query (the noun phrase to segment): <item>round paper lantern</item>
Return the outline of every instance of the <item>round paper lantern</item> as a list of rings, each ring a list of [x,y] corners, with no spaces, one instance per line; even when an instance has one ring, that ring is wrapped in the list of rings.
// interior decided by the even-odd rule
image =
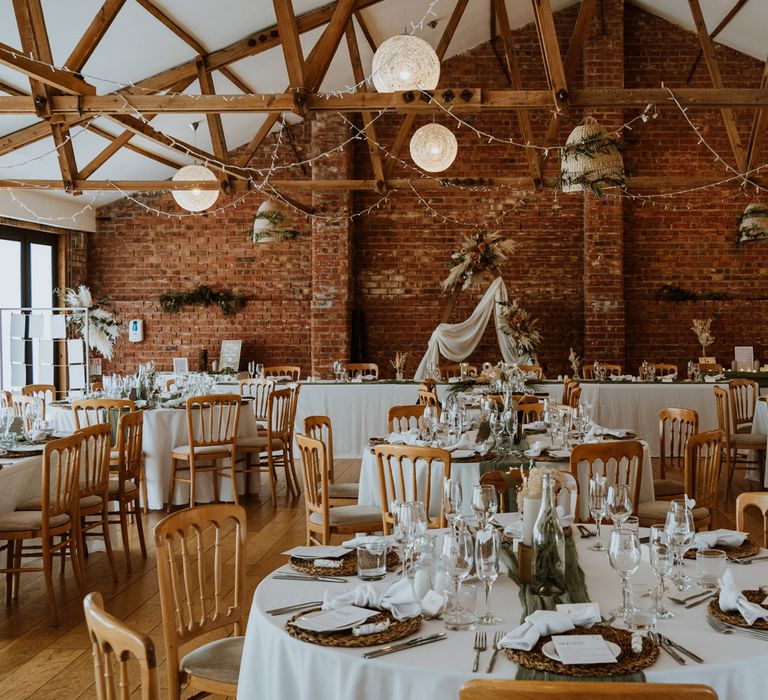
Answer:
[[[603,128],[591,117],[583,124],[578,126],[571,132],[561,153],[561,191],[566,192],[575,192],[590,190],[599,195],[604,187],[623,187],[626,182],[620,143],[609,136]]]
[[[186,190],[172,190],[172,196],[182,209],[192,212],[197,212],[205,210],[212,206],[218,199],[220,192],[218,185],[215,189],[205,190],[196,189]],[[173,181],[208,181],[217,182],[217,177],[211,170],[203,166],[195,164],[182,167],[173,176]]]
[[[433,123],[420,127],[413,135],[410,142],[410,154],[414,163],[424,170],[430,172],[439,172],[448,168],[453,162],[457,154],[457,141],[455,135],[449,129],[439,124]]]
[[[768,238],[768,205],[757,202],[753,202],[748,205],[739,220],[739,242],[745,242],[764,239]]]
[[[381,93],[414,90],[431,90],[436,88],[440,77],[440,62],[434,50],[429,43],[419,37],[408,35],[397,35],[384,41],[374,53],[372,65],[372,80],[377,91]]]

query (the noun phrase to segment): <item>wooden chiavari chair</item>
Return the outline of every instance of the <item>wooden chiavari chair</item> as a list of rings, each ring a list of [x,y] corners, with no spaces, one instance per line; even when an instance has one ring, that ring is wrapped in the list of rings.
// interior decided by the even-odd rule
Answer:
[[[540,380],[544,380],[544,374],[543,369],[540,365],[534,364],[521,364],[517,366],[520,371],[529,375],[533,375],[533,378]]]
[[[569,681],[470,680],[460,689],[459,700],[560,700],[566,697],[570,700],[626,700],[630,698],[640,700],[717,700],[717,695],[713,689],[706,685],[648,683],[644,684],[619,682],[613,683]]]
[[[129,660],[132,656],[139,665],[140,700],[159,700],[157,661],[154,645],[150,637],[133,630],[116,618],[105,611],[101,593],[95,591],[88,594],[83,601],[84,614],[92,647],[96,695],[97,700],[128,700],[132,697],[137,697],[133,693],[134,685],[129,678],[131,667]]]
[[[83,436],[77,433],[69,437],[47,443],[43,455],[40,507],[32,510],[0,513],[0,541],[6,541],[7,566],[0,569],[0,573],[6,573],[6,606],[19,597],[19,579],[21,573],[43,572],[45,580],[49,620],[53,626],[58,626],[58,616],[53,583],[53,558],[69,556],[81,595],[85,596],[86,590],[81,566],[77,525],[79,517],[79,501],[78,494]],[[21,567],[22,558],[42,558],[41,566]],[[24,545],[24,540],[40,540],[41,545]]]
[[[246,515],[242,507],[231,504],[216,504],[188,508],[167,516],[155,526],[154,535],[157,552],[158,579],[164,634],[169,698],[179,700],[182,690],[236,696],[242,654],[245,617]],[[231,626],[235,635],[200,644],[201,639],[209,639]],[[180,649],[196,642],[198,646],[180,658]]]
[[[654,479],[654,491],[657,499],[662,500],[680,497],[685,493],[685,481],[667,478],[666,472],[670,469],[684,475],[685,448],[688,438],[697,433],[699,420],[697,412],[691,409],[665,408],[659,414],[659,479]]]
[[[412,428],[421,427],[425,405],[421,404],[415,405],[395,406],[389,407],[387,419],[388,430],[391,434],[393,432],[402,433]]]
[[[373,450],[377,463],[381,516],[385,534],[389,536],[394,519],[389,507],[392,501],[422,501],[425,506],[429,528],[445,527],[446,522],[442,506],[442,492],[432,493],[431,483],[433,470],[442,468],[441,484],[451,475],[451,454],[445,450],[428,447],[397,445],[379,445]],[[430,517],[430,505],[434,497],[440,504],[440,515],[436,518]],[[417,474],[421,469],[425,470],[423,475]],[[424,487],[422,492],[419,487],[420,483]]]
[[[16,395],[12,395],[12,403],[16,417],[21,418],[23,422],[23,427],[25,431],[29,430],[30,426],[27,414],[27,406],[35,405],[39,413],[39,417],[44,420],[46,413],[46,406],[45,402],[34,396]]]
[[[24,396],[29,396],[40,399],[46,405],[56,400],[56,386],[49,384],[30,384],[21,388],[21,394]]]
[[[376,381],[379,377],[379,366],[375,363],[347,363],[345,366],[347,372],[350,377],[356,377],[360,376],[364,379],[368,378]]]
[[[351,534],[359,532],[372,533],[382,530],[381,510],[374,506],[348,505],[332,506],[329,494],[330,485],[326,446],[322,441],[299,434],[295,437],[301,454],[301,460],[304,483],[304,493],[306,513],[307,545],[317,544],[324,545],[330,544],[332,535],[343,534]]]
[[[299,366],[285,365],[268,366],[264,368],[264,378],[271,378],[278,382],[281,379],[296,382],[300,381],[301,369]]]
[[[731,428],[732,423],[731,419],[728,393],[720,387],[714,386],[713,390],[715,398],[718,422],[718,427],[723,433],[723,444],[727,473],[726,499],[729,497],[732,484],[733,473],[738,470],[743,471],[756,470],[759,474],[759,483],[764,484],[766,441],[766,435],[758,434],[732,433]],[[742,454],[746,451],[755,451],[757,459],[751,459],[749,455]]]
[[[655,378],[664,377],[674,375],[676,376],[678,372],[678,368],[676,364],[664,363],[647,363],[651,366],[655,368]],[[642,371],[638,371],[638,376],[642,375]]]
[[[480,480],[480,484],[493,486],[498,495],[499,512],[505,512],[507,500],[507,490],[519,491],[523,483],[522,475],[519,470],[510,470],[503,472],[498,470],[487,472],[481,475]]]
[[[757,508],[760,512],[763,518],[763,548],[768,547],[768,492],[759,492],[741,493],[736,500],[736,529],[743,532],[747,531],[746,514],[746,510],[751,507]]]
[[[195,506],[196,480],[199,473],[210,473],[212,477],[215,501],[219,501],[219,476],[230,478],[234,503],[238,504],[237,485],[235,474],[235,463],[241,398],[239,394],[212,394],[188,398],[186,408],[188,435],[188,443],[174,448],[171,453],[171,471],[167,511],[171,512],[176,482],[189,483],[189,507]],[[178,477],[178,471],[189,472],[189,478]],[[229,460],[229,466],[219,465],[220,460]],[[178,462],[187,463],[186,467],[177,467]]]
[[[688,439],[685,450],[685,493],[696,501],[696,505],[693,512],[694,524],[697,530],[704,529],[712,529],[712,525],[717,513],[718,487],[720,474],[722,451],[721,446],[723,434],[719,429],[695,434]]]
[[[578,380],[574,378],[570,378],[566,377],[563,383],[563,389],[561,399],[561,405],[570,406],[570,400],[571,394],[575,388],[579,386]]]
[[[357,503],[359,486],[358,482],[335,483],[333,442],[333,434],[331,421],[328,416],[307,416],[304,421],[304,434],[313,439],[319,440],[324,444],[326,453],[325,457],[329,476],[328,491],[330,506],[343,505],[353,505]]]
[[[0,408],[8,407],[13,408],[13,397],[11,392],[6,390],[0,390]]]
[[[443,379],[448,380],[454,378],[461,378],[461,364],[448,364],[440,367],[441,375]],[[469,376],[473,377],[477,376],[478,370],[477,365],[468,365],[467,370]]]
[[[600,362],[606,370],[606,376],[617,376],[622,375],[622,366],[619,364],[614,364],[604,363]],[[590,363],[584,362],[582,369],[582,375],[584,380],[595,380],[594,371],[594,363]]]
[[[519,403],[517,407],[518,419],[522,421],[523,425],[541,420],[544,412],[544,403],[539,403],[526,402],[522,403]]]
[[[581,386],[577,383],[576,385],[571,387],[568,403],[566,404],[569,408],[574,409],[578,409],[581,398],[582,392]]]
[[[268,379],[244,379],[239,382],[240,392],[241,396],[252,398],[251,405],[257,425],[261,428],[266,428],[268,407],[268,400],[270,392],[275,389],[275,382]]]
[[[728,389],[730,405],[732,434],[752,433],[752,425],[760,387],[756,381],[745,379],[733,379],[728,384]]]

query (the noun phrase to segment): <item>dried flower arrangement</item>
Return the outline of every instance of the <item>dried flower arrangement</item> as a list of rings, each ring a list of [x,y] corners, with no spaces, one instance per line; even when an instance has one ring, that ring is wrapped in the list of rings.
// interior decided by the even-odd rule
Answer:
[[[443,290],[447,293],[452,293],[458,289],[464,289],[481,284],[481,274],[489,270],[495,271],[503,261],[514,252],[514,243],[505,237],[499,232],[478,232],[464,239],[461,247],[452,254],[451,259],[452,266],[448,276],[442,283]]]

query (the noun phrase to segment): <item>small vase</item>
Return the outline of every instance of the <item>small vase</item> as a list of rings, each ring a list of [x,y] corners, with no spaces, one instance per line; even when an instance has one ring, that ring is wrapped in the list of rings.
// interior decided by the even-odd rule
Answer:
[[[533,591],[539,595],[558,596],[566,591],[565,580],[565,536],[557,514],[554,490],[554,475],[545,472],[542,478],[542,503],[533,530],[532,583]]]
[[[404,372],[401,370],[396,370],[396,381],[404,381]]]

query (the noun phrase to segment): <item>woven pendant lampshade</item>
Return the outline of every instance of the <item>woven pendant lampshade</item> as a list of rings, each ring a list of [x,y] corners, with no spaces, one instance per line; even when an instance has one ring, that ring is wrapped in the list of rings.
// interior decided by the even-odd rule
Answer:
[[[385,40],[374,53],[372,65],[372,80],[377,91],[381,93],[412,90],[431,90],[436,88],[440,77],[440,62],[434,50],[429,43],[419,37],[408,35],[397,35]]]
[[[748,205],[739,220],[739,242],[745,242],[764,239],[768,238],[768,205],[757,202],[753,202]]]
[[[455,135],[447,128],[439,124],[432,123],[421,127],[413,134],[410,143],[410,154],[414,163],[427,172],[439,172],[447,169],[453,162],[457,154],[457,141]]]
[[[623,187],[626,182],[620,143],[608,135],[605,130],[592,118],[588,118],[584,124],[578,126],[571,132],[561,153],[561,168],[560,179],[562,192],[575,192],[590,190],[599,195],[605,187]]]
[[[288,207],[281,201],[270,198],[261,204],[254,219],[252,237],[253,243],[264,243],[292,239],[298,235],[297,231],[291,228],[288,216]]]
[[[192,212],[198,212],[210,208],[218,199],[220,192],[217,185],[216,189],[204,190],[195,189],[189,190],[172,190],[172,196],[182,209]],[[208,181],[217,182],[217,177],[211,170],[203,166],[195,164],[182,167],[173,176],[173,181]]]

